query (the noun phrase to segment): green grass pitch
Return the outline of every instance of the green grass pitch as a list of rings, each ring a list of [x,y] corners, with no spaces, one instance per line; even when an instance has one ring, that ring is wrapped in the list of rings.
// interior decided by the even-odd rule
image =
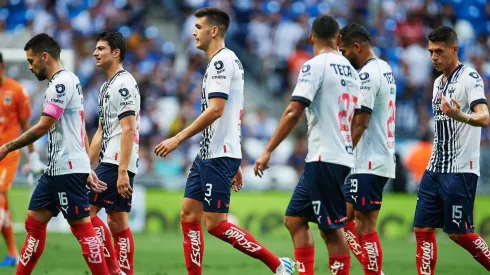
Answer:
[[[187,275],[184,262],[181,235],[172,233],[157,235],[135,235],[135,262],[136,274],[155,275]],[[71,275],[90,274],[81,255],[80,247],[72,235],[48,234],[46,248],[33,274],[42,275]],[[207,234],[205,238],[205,248],[203,274],[212,275],[232,274],[237,275],[267,275],[272,273],[259,261],[248,257],[235,250],[229,245]],[[439,256],[436,270],[437,274],[452,275],[469,275],[486,274],[485,270],[464,250],[451,242],[446,236],[440,235],[439,240]],[[404,241],[383,241],[384,271],[387,275],[411,275],[416,274],[414,254],[415,244],[413,240]],[[279,256],[293,256],[292,244],[289,239],[276,237],[270,238],[263,238],[257,237],[261,242]],[[328,257],[326,249],[320,238],[316,233],[316,274],[328,274]],[[359,264],[353,256],[351,274],[363,274]],[[15,274],[15,269],[11,268],[0,269],[0,274]],[[16,234],[17,240],[20,248],[25,236],[21,234]],[[5,247],[2,242],[0,246],[0,256],[6,255]]]

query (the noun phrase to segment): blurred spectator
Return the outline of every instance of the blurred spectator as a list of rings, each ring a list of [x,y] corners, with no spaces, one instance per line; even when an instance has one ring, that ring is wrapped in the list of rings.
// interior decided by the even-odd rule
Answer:
[[[414,180],[417,184],[420,182],[430,160],[432,151],[432,139],[433,139],[431,131],[427,131],[421,138],[419,142],[413,146],[410,154],[406,157],[405,167],[410,171],[412,176]]]

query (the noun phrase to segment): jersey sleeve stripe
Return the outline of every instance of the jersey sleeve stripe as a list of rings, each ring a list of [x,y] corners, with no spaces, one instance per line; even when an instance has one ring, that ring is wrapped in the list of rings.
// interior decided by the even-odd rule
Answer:
[[[214,98],[222,98],[227,100],[228,98],[228,94],[219,92],[212,92],[214,93],[209,93],[208,96],[209,99]]]
[[[474,109],[472,108],[478,104],[487,104],[487,100],[482,98],[480,99],[474,100],[472,103],[471,101],[470,108],[472,110]]]
[[[310,106],[311,102],[310,100],[304,97],[300,96],[292,96],[291,99],[291,101],[298,101],[304,104],[308,107]]]
[[[130,110],[125,112],[124,112],[118,115],[118,119],[120,120],[125,117],[128,116],[132,115],[135,116],[135,112],[134,110]]]
[[[372,114],[372,109],[368,107],[364,106],[360,106],[362,107],[360,109],[356,109],[356,114],[357,112],[361,113],[363,112],[365,113]]]

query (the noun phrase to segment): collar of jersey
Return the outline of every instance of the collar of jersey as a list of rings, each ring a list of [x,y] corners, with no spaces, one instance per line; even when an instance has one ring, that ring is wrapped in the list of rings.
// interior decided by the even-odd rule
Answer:
[[[378,58],[374,57],[369,59],[365,62],[365,63],[359,70],[359,71],[363,69],[362,68],[366,66],[368,63],[377,59]]]
[[[223,50],[227,48],[225,47],[224,47],[220,49],[209,59],[211,61],[215,56]]]
[[[459,64],[453,71],[446,80],[445,84],[443,85],[446,86],[449,84],[453,77],[455,73],[460,71],[460,69],[464,66],[463,64]],[[444,75],[441,79],[441,85],[444,78]]]
[[[50,78],[49,83],[53,82],[51,81],[54,80],[57,75],[62,72],[66,70],[63,69],[58,71],[54,74],[52,74],[54,75]]]

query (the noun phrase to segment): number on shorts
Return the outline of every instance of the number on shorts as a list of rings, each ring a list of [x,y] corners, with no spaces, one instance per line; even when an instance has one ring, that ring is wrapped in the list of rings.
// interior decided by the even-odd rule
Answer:
[[[66,196],[66,192],[58,192],[60,204],[61,206],[65,206],[68,205],[68,200]]]
[[[212,189],[212,185],[211,183],[207,183],[206,186],[206,191],[205,196],[209,197],[210,196],[211,196]]]
[[[455,219],[461,219],[462,217],[462,206],[460,205],[453,205],[452,208],[452,218]]]
[[[356,179],[351,179],[351,187],[350,192],[353,193],[357,193],[358,189],[358,180]]]
[[[318,201],[312,201],[313,208],[314,212],[317,216],[320,214],[320,209],[321,201],[317,200]]]

